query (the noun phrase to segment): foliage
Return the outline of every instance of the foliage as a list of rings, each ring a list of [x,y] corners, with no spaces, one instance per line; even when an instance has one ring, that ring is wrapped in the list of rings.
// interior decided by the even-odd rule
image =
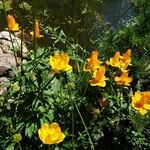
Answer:
[[[3,10],[5,6],[5,10],[8,11],[12,10],[11,4],[12,6],[12,0],[8,0],[4,1],[6,0],[2,1],[2,0],[0,2],[0,10]]]
[[[110,57],[116,50],[116,49],[121,51],[123,52],[127,49],[132,49],[133,51],[132,56],[133,54],[133,60],[134,66],[132,69],[132,73],[133,71],[134,78],[138,79],[139,83],[143,83],[141,88],[144,90],[149,90],[149,78],[150,72],[149,67],[150,59],[150,53],[149,49],[150,45],[149,43],[150,37],[150,28],[149,24],[150,18],[150,5],[149,1],[136,0],[132,0],[134,8],[137,13],[132,22],[126,27],[120,30],[115,32],[111,31],[111,29],[104,32],[103,36],[98,40],[97,44],[101,51],[101,55]]]
[[[92,45],[92,44],[89,39],[91,36],[91,31],[93,27],[93,23],[97,20],[98,22],[102,22],[102,16],[96,11],[97,5],[101,5],[102,1],[103,0],[54,0],[56,1],[50,0],[37,0],[29,1],[31,0],[26,0],[23,2],[19,0],[13,0],[12,7],[13,5],[13,10],[9,11],[10,13],[15,14],[18,20],[20,20],[20,24],[28,31],[31,27],[33,18],[39,19],[40,23],[42,24],[43,28],[50,26],[53,28],[55,27],[59,27],[65,32],[67,36],[79,42],[80,45],[87,48]],[[31,11],[31,9],[33,10],[35,11]],[[89,43],[88,45],[86,44]]]
[[[8,94],[0,96],[0,147],[7,150],[14,149],[22,149],[26,150],[39,149],[43,150],[48,148],[46,144],[42,144],[43,138],[38,138],[38,132],[41,127],[40,136],[43,134],[48,137],[43,126],[45,123],[47,127],[46,130],[52,135],[48,124],[59,124],[65,137],[61,138],[59,137],[62,133],[57,135],[58,139],[51,142],[50,149],[58,150],[75,149],[124,149],[150,149],[149,142],[149,126],[150,112],[146,107],[146,113],[141,115],[139,109],[143,109],[143,107],[149,105],[149,96],[135,96],[138,100],[134,102],[135,107],[132,106],[134,95],[137,91],[148,91],[150,67],[148,62],[149,54],[149,41],[148,43],[149,32],[148,23],[145,24],[145,28],[140,29],[143,22],[140,17],[141,13],[136,17],[134,22],[130,26],[115,33],[110,31],[105,33],[104,40],[99,43],[99,49],[90,53],[78,43],[77,35],[81,32],[75,32],[74,40],[70,37],[68,32],[66,35],[62,28],[66,31],[65,26],[70,26],[74,28],[74,25],[79,23],[74,22],[83,17],[81,14],[88,13],[83,0],[78,8],[76,4],[71,6],[78,9],[79,16],[74,18],[74,12],[69,10],[70,2],[80,2],[78,1],[57,1],[57,9],[52,11],[57,12],[59,8],[63,8],[58,13],[64,12],[65,21],[60,20],[62,24],[57,24],[60,18],[57,13],[49,14],[57,18],[53,25],[58,27],[53,27],[49,24],[53,21],[48,19],[47,11],[43,5],[43,10],[47,17],[43,17],[43,13],[36,14],[36,16],[32,16],[30,6],[31,5],[35,14],[35,6],[28,1],[24,4],[17,0],[13,5],[19,4],[19,11],[15,13],[18,18],[22,16],[22,20],[26,18],[25,23],[19,24],[28,31],[29,25],[26,29],[25,24],[33,19],[34,24],[38,18],[42,23],[42,31],[44,32],[44,37],[40,37],[34,37],[29,40],[29,51],[25,63],[21,60],[20,65],[11,69],[13,76],[6,85]],[[142,9],[141,1],[134,1],[137,9]],[[49,0],[52,10],[55,1]],[[44,38],[49,40],[42,44]],[[53,145],[60,139],[61,143]],[[88,0],[87,8],[92,1]],[[64,10],[64,6],[69,9]],[[143,34],[139,31],[143,30]],[[23,13],[23,8],[26,11]],[[66,22],[67,18],[70,21]]]

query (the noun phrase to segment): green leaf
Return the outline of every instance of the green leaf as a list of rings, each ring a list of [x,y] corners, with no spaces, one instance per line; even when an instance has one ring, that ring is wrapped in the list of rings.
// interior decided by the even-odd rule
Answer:
[[[15,143],[13,143],[9,145],[8,146],[5,150],[14,150]]]
[[[39,106],[38,109],[39,112],[42,113],[46,112],[46,110],[43,106]]]
[[[31,6],[26,2],[21,2],[23,3],[19,4],[19,7],[24,10],[29,11],[31,11]]]
[[[30,138],[31,138],[33,134],[37,131],[37,125],[34,123],[30,124],[32,123],[29,124],[29,122],[26,126],[25,135],[26,135]]]
[[[48,121],[52,122],[54,118],[54,111],[55,110],[51,109],[49,111],[45,116],[48,120]]]
[[[0,5],[0,10],[4,10],[5,8],[5,11],[10,11],[12,8],[11,3],[12,5],[12,0],[8,0],[3,3],[1,0]]]
[[[51,87],[51,91],[54,93],[56,93],[60,91],[61,85],[61,81],[55,78],[51,83],[52,84]]]

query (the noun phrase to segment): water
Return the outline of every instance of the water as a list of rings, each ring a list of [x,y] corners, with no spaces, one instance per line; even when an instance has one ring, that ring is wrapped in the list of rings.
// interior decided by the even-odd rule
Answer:
[[[134,9],[133,9],[132,5],[131,0],[105,0],[105,1],[101,9],[100,10],[104,16],[104,21],[105,23],[110,25],[114,30],[117,30],[128,25],[133,19],[133,18],[135,15]]]
[[[134,10],[133,6],[131,2],[131,0],[105,0],[102,5],[98,6],[97,7],[98,13],[103,16],[103,23],[98,22],[100,21],[95,21],[93,24],[93,28],[91,30],[91,34],[93,35],[93,39],[95,40],[99,39],[103,40],[103,38],[104,34],[111,30],[114,31],[118,31],[120,29],[127,27],[133,20],[134,16],[136,16],[136,14]]]

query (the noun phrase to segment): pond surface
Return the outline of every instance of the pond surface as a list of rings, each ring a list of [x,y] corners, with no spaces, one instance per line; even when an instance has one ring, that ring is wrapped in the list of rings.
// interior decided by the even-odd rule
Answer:
[[[102,13],[104,17],[104,21],[106,24],[110,24],[113,29],[116,30],[117,30],[128,25],[132,20],[135,15],[134,9],[133,9],[132,5],[131,0],[105,0],[105,2],[103,4],[102,8],[100,8],[100,10]]]
[[[96,21],[93,23],[93,27],[91,31],[92,35],[93,35],[94,39],[99,39],[97,38],[103,39],[103,34],[104,36],[105,32],[110,31],[108,30],[118,31],[118,30],[128,26],[133,20],[136,15],[135,11],[134,10],[133,6],[131,2],[131,0],[105,0],[102,5],[98,6],[97,7],[98,13],[103,16],[103,20],[104,20],[102,24],[100,22]]]

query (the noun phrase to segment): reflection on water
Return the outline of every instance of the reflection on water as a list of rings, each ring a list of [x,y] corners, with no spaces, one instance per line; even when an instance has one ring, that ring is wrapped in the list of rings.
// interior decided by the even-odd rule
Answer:
[[[134,15],[134,12],[132,7],[131,0],[106,0],[102,9],[102,14],[103,12],[104,18],[106,23],[110,23],[114,29],[118,29],[122,27],[128,25],[126,24],[130,23]]]
[[[131,0],[105,0],[101,6],[96,6],[98,7],[97,9],[99,14],[103,14],[102,15],[104,19],[104,23],[102,24],[97,21],[96,20],[93,24],[93,29],[92,27],[91,32],[95,40],[99,38],[102,39],[105,32],[110,30],[111,28],[114,31],[116,31],[122,28],[127,26],[132,22],[133,18],[136,14],[135,15],[134,9],[132,5]]]
[[[113,29],[118,29],[120,28],[128,25],[128,23],[130,23],[132,19],[135,14],[133,9],[132,7],[131,0],[105,0],[105,1],[102,7],[101,11],[104,16],[104,20],[105,22],[110,24],[111,25]]]

